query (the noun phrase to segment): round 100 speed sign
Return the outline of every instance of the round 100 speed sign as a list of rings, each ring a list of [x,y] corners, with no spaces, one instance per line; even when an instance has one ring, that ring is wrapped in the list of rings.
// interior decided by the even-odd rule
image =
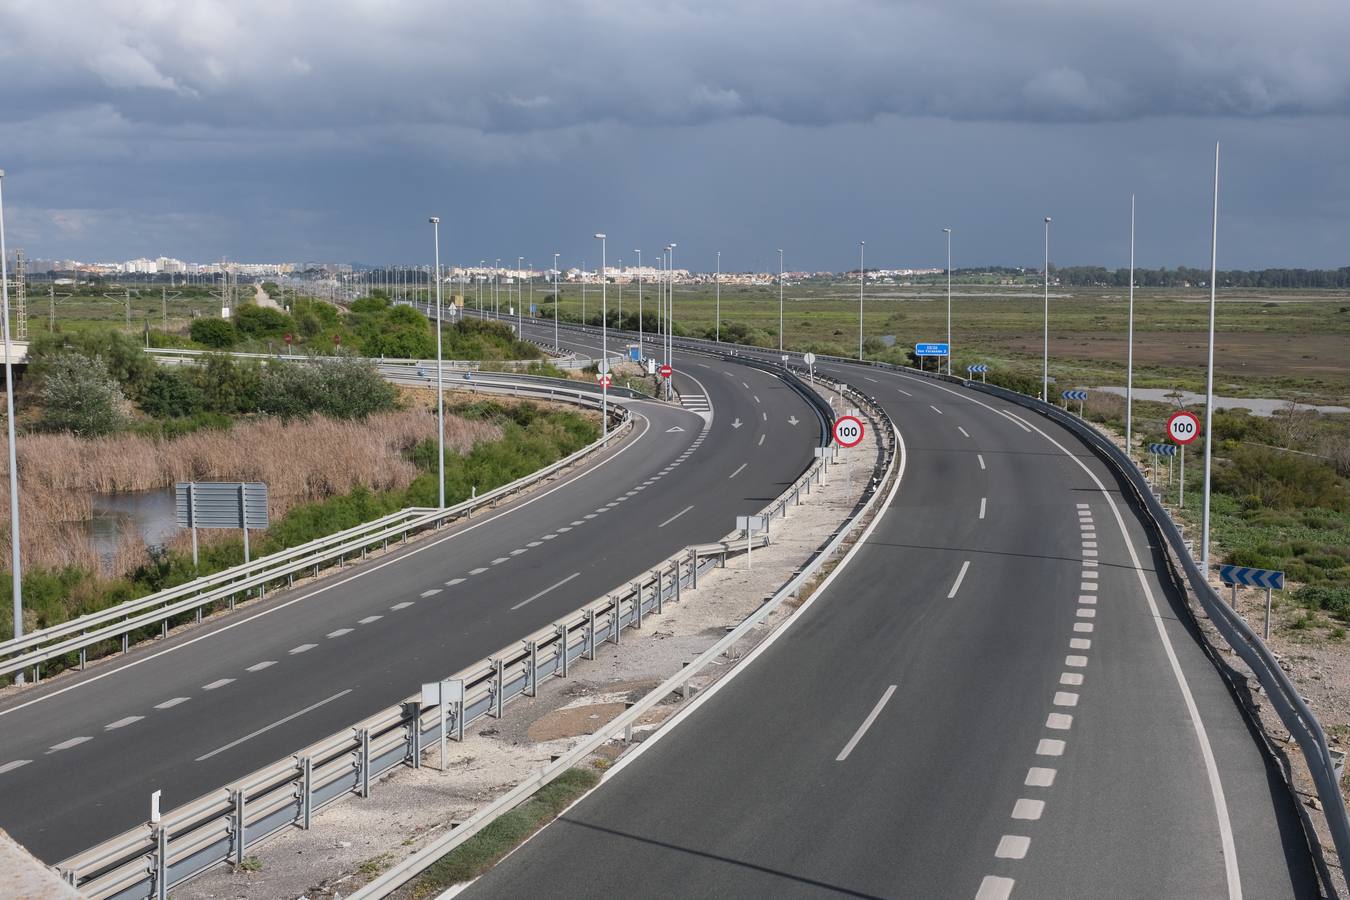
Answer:
[[[863,440],[864,432],[863,422],[855,416],[845,415],[835,420],[833,431],[833,436],[836,443],[843,447],[848,448],[856,446]]]
[[[1167,431],[1169,436],[1175,443],[1183,445],[1189,444],[1198,438],[1200,434],[1200,421],[1196,415],[1187,411],[1178,411],[1169,418],[1167,424]]]

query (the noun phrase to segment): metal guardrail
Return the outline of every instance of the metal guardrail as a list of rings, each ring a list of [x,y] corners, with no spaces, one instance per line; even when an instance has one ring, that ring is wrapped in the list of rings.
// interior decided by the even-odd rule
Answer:
[[[165,814],[158,824],[146,823],[59,863],[56,870],[88,896],[105,900],[163,898],[169,888],[226,861],[241,862],[248,848],[288,826],[309,827],[313,812],[351,792],[366,797],[378,776],[401,765],[420,767],[422,750],[441,739],[440,709],[421,709],[419,694],[220,789]],[[619,645],[624,628],[640,628],[644,617],[660,613],[664,602],[678,601],[684,588],[697,589],[700,574],[748,546],[744,538],[688,548],[597,600],[450,676],[464,683],[464,700],[447,723],[447,736],[461,737],[465,727],[483,716],[501,717],[504,705],[522,696],[534,696],[542,679],[567,676],[573,661],[594,657],[599,646],[610,641]],[[879,481],[873,480],[867,499],[775,599],[797,590],[837,548],[862,515],[875,506]],[[761,512],[770,521],[783,518],[821,478],[829,462],[821,458]],[[893,426],[882,410],[842,385],[888,426],[878,437],[878,471],[892,471],[896,457]],[[762,547],[769,543],[768,532],[749,544]],[[744,634],[744,625],[731,634]]]
[[[239,359],[290,362],[328,361],[354,358],[316,354],[267,353],[176,348],[142,348],[143,352],[165,362],[188,362],[209,355],[224,355]],[[545,363],[561,369],[582,369],[595,361],[583,356],[569,355],[565,357],[553,357],[548,359],[479,361],[475,360],[442,360],[443,369],[453,371],[511,371]],[[435,369],[436,359],[415,359],[376,357],[353,357],[363,361],[379,364],[426,366]]]
[[[161,637],[167,636],[171,618],[192,615],[200,622],[204,608],[221,602],[232,609],[237,599],[256,590],[261,597],[270,585],[291,584],[295,577],[334,564],[340,568],[350,556],[364,557],[371,547],[387,548],[391,541],[406,541],[409,534],[466,517],[550,476],[605,445],[604,437],[556,462],[522,478],[446,509],[411,508],[160,592],[0,643],[0,677],[30,670],[34,682],[40,681],[42,664],[68,657],[83,670],[93,649],[106,644],[110,652],[128,652],[135,633],[159,625]],[[593,393],[522,385],[513,394],[563,399],[585,406],[598,407],[601,399]],[[611,413],[617,428],[631,422],[631,412],[616,404]]]

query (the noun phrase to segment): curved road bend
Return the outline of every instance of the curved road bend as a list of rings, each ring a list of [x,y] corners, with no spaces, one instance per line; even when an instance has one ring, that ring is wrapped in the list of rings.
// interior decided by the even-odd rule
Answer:
[[[818,366],[880,399],[905,436],[907,471],[894,501],[858,555],[794,626],[732,680],[703,696],[687,721],[644,745],[611,773],[605,783],[468,890],[465,897],[569,896],[1078,898],[1317,897],[1310,857],[1292,798],[1221,674],[1202,649],[1155,547],[1105,466],[1064,429],[1008,403],[922,378],[845,365]]]
[[[814,414],[802,398],[759,370],[720,362],[708,378],[712,424],[690,411],[652,402],[636,402],[636,436],[609,449],[602,460],[500,509],[391,554],[303,588],[272,594],[267,600],[89,670],[50,681],[0,702],[0,825],[48,862],[55,862],[146,820],[149,793],[160,788],[166,810],[187,802],[401,700],[424,681],[443,676],[568,613],[688,545],[719,539],[733,529],[735,515],[759,510],[807,467],[820,432]]]

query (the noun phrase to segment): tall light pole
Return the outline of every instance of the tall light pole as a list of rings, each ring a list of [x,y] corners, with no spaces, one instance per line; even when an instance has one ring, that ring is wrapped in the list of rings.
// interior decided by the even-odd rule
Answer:
[[[784,349],[784,337],[783,333],[784,321],[784,265],[783,256],[784,252],[780,247],[777,251],[780,258],[779,290],[780,308],[780,321],[779,333],[780,343],[779,350],[781,354]]]
[[[429,223],[433,225],[434,245],[434,268],[436,316],[437,380],[438,464],[438,504],[441,509],[445,509],[444,454],[444,407],[442,349],[442,306],[439,255],[439,227],[440,217],[429,217]]]
[[[555,350],[559,350],[559,323],[561,304],[561,300],[559,292],[559,253],[553,253],[554,297],[555,342],[554,345]]]
[[[523,339],[522,317],[523,309],[523,284],[521,280],[523,269],[523,263],[524,259],[522,255],[518,260],[516,273],[517,301],[516,307],[517,311],[517,326],[516,337],[519,341]]]
[[[716,286],[716,304],[715,341],[720,344],[720,261],[721,251],[716,251],[716,274],[715,278]]]
[[[1048,292],[1048,246],[1051,217],[1046,216],[1044,220],[1045,235],[1044,280],[1044,312],[1043,335],[1043,378],[1041,399],[1046,402],[1050,402],[1048,390],[1048,313],[1049,309]]]
[[[943,230],[946,236],[947,250],[946,278],[947,282],[947,342],[948,346],[947,365],[947,375],[951,376],[952,349],[951,345],[952,339],[951,278],[951,239],[952,229],[944,226]]]
[[[581,271],[580,275],[581,281],[581,323],[583,327],[587,324],[585,315],[586,303],[586,265],[583,258],[581,265]]]
[[[1209,555],[1212,443],[1212,415],[1214,403],[1213,385],[1214,381],[1214,361],[1217,263],[1217,225],[1219,174],[1219,143],[1216,142],[1215,152],[1212,225],[1209,332],[1207,363],[1207,382],[1204,436],[1204,474],[1202,524],[1201,565],[1202,572],[1208,577],[1208,561]]]
[[[484,276],[483,271],[485,268],[485,260],[480,259],[479,270],[476,276],[478,310],[480,315],[480,319],[484,318],[483,301],[483,286]]]
[[[602,374],[607,373],[609,367],[607,349],[607,280],[605,276],[606,262],[606,235],[602,233],[595,233],[594,237],[601,242],[602,254],[602,261],[600,270],[602,290],[602,362],[600,368]],[[602,380],[602,437],[607,437],[607,388]]]
[[[501,258],[496,258],[494,265],[494,318],[500,321],[500,309],[499,311],[501,278]]]
[[[860,241],[860,283],[859,306],[858,349],[858,358],[861,362],[864,356],[863,345],[863,316],[865,281],[865,241]]]
[[[1130,454],[1132,447],[1132,390],[1133,356],[1134,306],[1135,231],[1135,197],[1132,193],[1131,200],[1130,231],[1130,257],[1127,326],[1127,376],[1125,421],[1126,453]]]
[[[13,350],[10,331],[7,256],[4,231],[3,196],[2,188],[4,171],[0,169],[0,291],[2,295],[0,315],[3,319],[3,333],[5,352],[5,384],[7,423],[10,505],[12,594],[13,602],[13,637],[17,639],[23,636],[23,615],[19,509],[19,488],[17,474],[15,414],[14,409]],[[23,673],[17,673],[15,683],[23,684]]]
[[[675,270],[673,255],[677,244],[673,242],[668,246],[670,265],[669,270],[668,317],[666,363],[673,366],[673,338],[674,316],[673,304],[674,300]],[[667,380],[667,400],[671,399],[673,384],[673,377]]]
[[[640,357],[645,358],[645,348],[643,342],[643,323],[642,319],[643,311],[642,276],[642,272],[641,253],[640,249],[634,249],[637,256],[638,288],[639,310],[638,322],[639,324],[639,349]]]

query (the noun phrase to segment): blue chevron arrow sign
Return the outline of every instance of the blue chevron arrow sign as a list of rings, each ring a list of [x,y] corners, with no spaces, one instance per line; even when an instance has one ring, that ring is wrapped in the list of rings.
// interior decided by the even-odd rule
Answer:
[[[987,364],[973,364],[967,366],[968,372],[973,373],[987,373],[989,368]]]
[[[1284,589],[1284,572],[1231,565],[1222,565],[1220,569],[1220,579],[1224,584],[1273,589]]]
[[[1177,455],[1178,449],[1178,445],[1167,443],[1150,443],[1147,450],[1154,455],[1171,457]]]
[[[1062,392],[1063,399],[1068,400],[1086,401],[1088,394],[1086,390],[1067,390]]]

